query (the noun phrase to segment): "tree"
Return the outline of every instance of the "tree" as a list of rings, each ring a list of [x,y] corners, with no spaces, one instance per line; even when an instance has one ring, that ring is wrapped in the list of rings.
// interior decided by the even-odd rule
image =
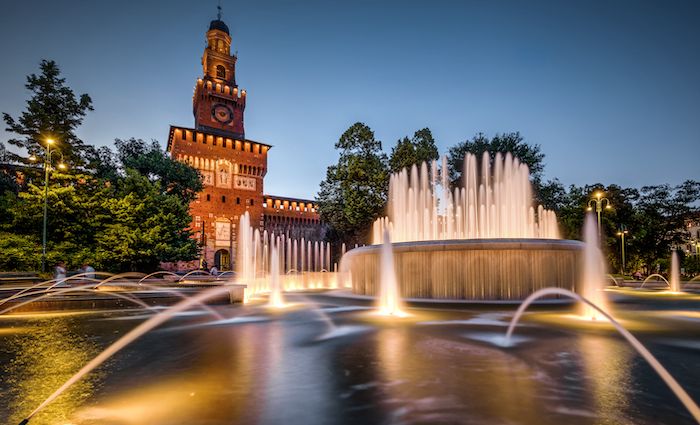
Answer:
[[[450,148],[448,154],[448,163],[450,180],[452,185],[458,185],[462,177],[463,161],[467,153],[475,154],[480,161],[484,152],[489,152],[492,164],[494,160],[497,152],[504,153],[509,152],[522,163],[526,164],[529,168],[531,177],[535,182],[539,182],[544,168],[544,159],[545,155],[541,153],[539,145],[531,145],[524,142],[524,139],[519,132],[497,134],[490,139],[480,132],[470,140],[464,141]]]
[[[158,181],[165,192],[178,196],[185,202],[188,203],[195,199],[197,193],[203,189],[202,178],[198,171],[189,165],[171,158],[162,150],[159,143],[153,139],[149,144],[140,139],[131,138],[126,140],[115,139],[115,144],[117,149],[116,160],[121,165],[122,171],[126,169],[132,169],[147,177],[152,182]]]
[[[50,264],[62,259],[71,268],[78,268],[85,260],[98,269],[117,272],[129,270],[154,271],[161,262],[187,261],[197,258],[198,248],[190,228],[189,202],[202,185],[195,169],[167,158],[156,142],[149,145],[135,141],[117,143],[122,148],[117,156],[108,149],[93,150],[100,155],[93,159],[102,165],[92,170],[94,174],[65,174],[53,171],[48,190],[48,233],[47,260]],[[43,211],[44,188],[30,183],[18,196],[8,192],[8,218],[1,230],[16,235],[3,245],[9,254],[5,257],[0,256],[0,267],[8,269],[12,256],[21,265],[38,265],[40,256],[39,242]],[[153,164],[153,171],[145,165],[149,163]]]
[[[388,171],[387,157],[381,150],[381,142],[375,139],[374,133],[367,125],[358,122],[354,124],[343,134],[335,145],[340,151],[340,156],[337,164],[328,167],[325,180],[321,181],[321,187],[316,199],[319,205],[319,212],[323,220],[331,226],[332,234],[336,234],[339,239],[350,244],[364,242],[374,220],[381,215],[386,203],[388,187]]]
[[[416,131],[411,140],[406,137],[398,140],[396,145],[392,150],[389,160],[389,166],[392,173],[400,171],[405,168],[409,168],[414,164],[418,165],[424,162],[428,162],[439,159],[439,153],[435,141],[429,128],[425,128]]]
[[[700,182],[689,180],[675,187],[669,185],[645,186],[641,188],[639,200],[636,206],[636,217],[639,227],[634,234],[634,240],[639,250],[639,254],[649,273],[658,261],[670,257],[671,247],[682,244],[689,236],[685,226],[688,219],[699,212],[697,203],[700,199]]]
[[[9,143],[43,159],[47,138],[55,139],[65,160],[75,166],[81,166],[85,164],[84,152],[85,146],[80,138],[75,134],[75,130],[80,126],[87,112],[93,110],[91,99],[86,93],[76,97],[72,89],[65,85],[65,78],[60,78],[60,69],[54,61],[44,60],[40,63],[41,75],[32,74],[28,76],[25,86],[32,94],[27,103],[25,111],[16,119],[3,112],[3,116],[6,126],[6,130],[19,136],[8,140]],[[27,164],[27,159],[15,154],[13,159]]]
[[[133,169],[127,168],[125,177],[119,179],[117,185],[111,186],[112,196],[105,199],[101,206],[105,215],[112,219],[103,222],[95,238],[95,263],[108,269],[150,272],[156,270],[161,262],[173,262],[181,260],[192,260],[197,257],[198,248],[189,228],[191,220],[188,203],[176,194],[163,190],[161,183],[157,181],[153,182],[146,176]]]

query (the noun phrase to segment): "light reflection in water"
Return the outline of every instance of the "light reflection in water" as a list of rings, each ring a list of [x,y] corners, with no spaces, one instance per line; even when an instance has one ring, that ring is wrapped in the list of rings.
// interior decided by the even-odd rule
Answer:
[[[259,356],[260,344],[256,343],[256,330],[253,324],[226,328],[200,328],[180,333],[173,331],[163,334],[158,343],[173,348],[169,351],[179,354],[175,370],[168,370],[159,360],[157,367],[133,365],[129,368],[132,378],[120,383],[119,376],[113,376],[110,383],[97,406],[87,406],[75,412],[74,419],[78,425],[108,424],[129,425],[151,424],[186,425],[199,423],[203,420],[209,423],[230,423],[255,422],[255,403],[252,395],[261,390],[255,386],[259,379],[256,363]],[[143,345],[150,345],[147,340]]]
[[[526,418],[537,423],[537,412],[538,404],[534,402],[539,390],[541,373],[501,350],[466,342],[432,337],[418,338],[409,328],[387,328],[378,333],[376,339],[380,382],[376,383],[385,399],[384,406],[389,409],[388,415],[400,423],[503,423],[530,423]]]
[[[10,413],[7,423],[19,423],[23,417],[99,352],[99,344],[81,334],[76,317],[54,318],[31,320],[28,324],[31,328],[31,332],[9,336],[0,343],[5,351],[15,354],[8,361],[2,361],[3,386],[7,387],[1,396]],[[98,372],[77,383],[62,397],[32,419],[32,425],[64,424],[80,405],[90,396],[101,381],[102,374]]]
[[[582,358],[583,374],[588,385],[588,392],[592,397],[598,416],[604,418],[611,423],[621,424],[626,422],[623,415],[627,409],[631,384],[630,371],[630,365],[634,355],[628,347],[622,346],[622,342],[601,336],[591,335],[579,338],[579,348]]]
[[[691,424],[659,380],[647,370],[635,371],[641,361],[622,341],[599,331],[563,331],[542,323],[523,329],[529,341],[508,349],[468,339],[467,335],[485,328],[503,334],[498,322],[474,322],[472,313],[430,311],[416,315],[418,323],[433,320],[434,326],[416,326],[413,321],[366,320],[367,307],[332,307],[328,309],[344,313],[332,316],[339,329],[366,326],[365,332],[342,334],[322,342],[316,339],[326,330],[315,314],[302,307],[275,313],[252,309],[269,321],[193,327],[179,326],[152,332],[49,406],[32,424],[81,425],[325,424],[354,425],[376,423],[426,424],[431,423],[574,425],[611,424],[657,424],[658,403],[666,404],[659,416],[674,424]],[[57,318],[27,319],[18,323],[37,333],[0,335],[0,360],[4,373],[0,378],[0,422],[12,425],[42,398],[103,347],[134,325],[128,321],[109,321],[70,316]],[[694,352],[666,349],[677,364],[692,364]],[[688,368],[684,378],[690,394],[697,394],[696,373]],[[181,325],[200,323],[201,317],[182,317]],[[6,421],[6,400],[12,416]],[[534,315],[556,316],[553,312]],[[95,336],[90,341],[79,335]],[[440,327],[437,323],[455,323]]]

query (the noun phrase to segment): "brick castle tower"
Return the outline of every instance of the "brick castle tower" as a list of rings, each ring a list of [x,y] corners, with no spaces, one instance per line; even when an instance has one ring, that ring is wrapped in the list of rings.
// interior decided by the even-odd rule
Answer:
[[[245,138],[244,115],[246,104],[246,90],[239,90],[236,81],[236,56],[231,54],[231,36],[228,26],[222,21],[220,9],[217,19],[212,21],[206,34],[207,43],[202,57],[203,77],[196,81],[193,99],[194,128],[170,126],[167,149],[172,158],[188,163],[202,174],[204,188],[190,206],[190,212],[193,217],[192,227],[202,247],[200,263],[179,264],[178,268],[194,268],[204,261],[223,270],[231,269],[235,260],[237,225],[240,216],[246,212],[250,214],[253,225],[260,229],[295,238],[304,237],[308,240],[322,240],[324,229],[313,201],[266,195],[263,191],[264,178],[267,172],[267,155],[272,146]]]

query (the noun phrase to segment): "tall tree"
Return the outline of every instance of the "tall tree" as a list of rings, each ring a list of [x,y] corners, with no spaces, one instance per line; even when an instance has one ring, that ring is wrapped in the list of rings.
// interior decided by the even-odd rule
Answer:
[[[85,146],[82,140],[76,135],[75,131],[81,124],[87,112],[93,110],[91,98],[87,94],[75,95],[72,89],[65,84],[65,78],[60,77],[60,69],[54,61],[48,60],[43,60],[40,64],[41,75],[32,74],[28,76],[25,86],[32,94],[27,103],[26,108],[17,119],[6,113],[2,113],[7,131],[18,136],[7,140],[11,144],[21,148],[28,153],[43,159],[47,139],[54,139],[65,160],[75,166],[81,166],[85,164],[84,154]],[[13,159],[27,163],[26,159],[20,155],[15,154]]]
[[[408,168],[415,164],[420,164],[424,162],[428,162],[439,158],[439,152],[434,138],[429,128],[425,128],[416,131],[411,139],[407,137],[398,140],[396,145],[392,150],[389,160],[389,166],[392,173],[397,172],[405,168]]]
[[[650,272],[660,259],[670,258],[671,247],[683,244],[689,236],[686,227],[686,222],[699,212],[697,204],[700,199],[700,182],[689,180],[675,187],[669,185],[647,186],[641,188],[639,200],[636,206],[636,218],[639,226],[634,235],[634,240],[637,245],[644,264]]]
[[[147,177],[153,182],[158,181],[164,191],[179,196],[184,202],[188,203],[195,199],[196,194],[203,189],[201,177],[198,171],[185,163],[170,158],[155,140],[147,143],[140,139],[131,138],[126,140],[115,139],[115,144],[117,149],[116,161],[121,164],[122,170],[132,169]]]
[[[343,134],[334,146],[341,152],[337,164],[328,167],[325,180],[321,182],[320,190],[316,198],[321,218],[332,227],[332,233],[346,243],[361,243],[365,242],[373,221],[381,215],[386,203],[388,187],[388,171],[387,157],[381,150],[381,142],[375,139],[373,131],[366,125],[358,122],[354,124]]]
[[[448,158],[448,163],[450,180],[453,185],[458,185],[462,178],[463,161],[466,154],[469,153],[476,155],[479,160],[482,157],[484,152],[489,152],[493,163],[496,153],[505,153],[509,152],[522,163],[526,164],[529,168],[533,181],[540,181],[544,167],[544,155],[537,144],[533,145],[526,143],[518,131],[510,133],[497,134],[490,139],[482,133],[479,133],[471,139],[461,142],[449,149]]]

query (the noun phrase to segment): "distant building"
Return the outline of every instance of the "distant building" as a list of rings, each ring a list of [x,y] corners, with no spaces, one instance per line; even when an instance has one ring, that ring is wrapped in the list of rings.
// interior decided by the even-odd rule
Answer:
[[[689,237],[685,244],[683,246],[684,250],[687,255],[700,255],[700,215],[697,215],[694,219],[688,220],[686,224]]]
[[[203,247],[202,257],[210,267],[215,265],[221,270],[230,269],[235,261],[237,226],[240,216],[247,211],[251,217],[251,223],[260,230],[308,240],[323,240],[325,229],[317,211],[317,205],[310,200],[264,195],[264,179],[267,172],[267,154],[273,146],[245,138],[244,121],[247,95],[245,90],[240,90],[236,82],[236,56],[231,54],[231,37],[228,28],[220,16],[210,24],[206,34],[207,44],[202,57],[203,77],[196,81],[193,99],[194,128],[171,126],[166,147],[172,158],[188,163],[200,171],[203,177],[204,189],[189,208],[193,218],[192,227]],[[191,268],[199,266],[200,261],[177,265],[182,268]]]

